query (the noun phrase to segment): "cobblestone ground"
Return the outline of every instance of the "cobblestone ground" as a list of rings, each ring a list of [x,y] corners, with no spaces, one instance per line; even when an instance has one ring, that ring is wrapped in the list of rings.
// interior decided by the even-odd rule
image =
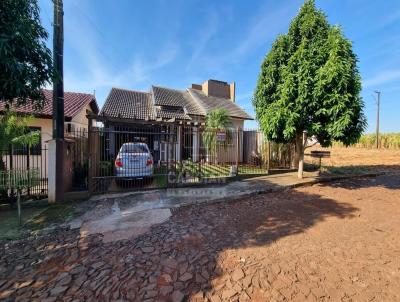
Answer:
[[[0,272],[0,300],[13,301],[107,301],[112,300],[145,301],[306,301],[400,301],[400,190],[399,175],[392,175],[327,184],[261,195],[232,202],[182,209],[175,212],[167,222],[152,228],[151,232],[134,240],[124,240],[111,243],[103,243],[100,236],[94,235],[80,240],[78,231],[60,230],[52,234],[17,243],[11,243],[1,247]]]

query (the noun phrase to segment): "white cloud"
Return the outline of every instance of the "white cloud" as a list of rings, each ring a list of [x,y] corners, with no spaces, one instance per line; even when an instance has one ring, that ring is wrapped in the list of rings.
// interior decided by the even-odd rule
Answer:
[[[368,88],[373,87],[391,82],[395,80],[400,79],[400,69],[396,69],[398,70],[386,70],[364,81],[363,82],[363,86],[364,88]]]
[[[186,70],[189,70],[201,55],[205,49],[209,41],[217,32],[219,22],[218,20],[218,16],[217,12],[213,9],[208,13],[207,18],[207,23],[204,28],[201,28],[201,32],[194,45],[194,50],[189,60]]]
[[[293,12],[292,4],[283,6],[276,10],[271,10],[271,6],[269,2],[268,4],[261,8],[259,13],[251,20],[244,39],[239,41],[238,46],[233,50],[231,55],[235,57],[240,57],[258,47],[265,45],[276,37],[289,23]]]
[[[255,50],[261,47],[265,47],[265,52],[268,45],[276,38],[278,34],[285,32],[291,19],[296,13],[295,7],[293,3],[277,4],[269,2],[262,6],[254,16],[247,22],[242,33],[237,33],[236,45],[228,45],[217,54],[215,52],[211,54],[204,51],[198,56],[199,65],[204,69],[206,68],[216,75],[223,75],[225,71],[226,66],[242,62],[245,57],[249,55]],[[300,2],[296,0],[295,3],[300,6]]]
[[[70,8],[66,5],[65,10],[68,15],[68,22],[65,22],[65,44],[70,50],[70,57],[65,59],[65,72],[64,85],[66,90],[83,91],[81,92],[105,91],[109,90],[113,87],[119,87],[135,89],[148,89],[153,74],[170,63],[175,60],[180,50],[179,44],[170,42],[162,43],[156,48],[157,52],[147,53],[142,54],[137,52],[124,62],[120,59],[126,56],[114,45],[112,45],[113,41],[107,41],[106,37],[96,25],[89,15],[82,10],[80,14],[67,13],[77,9],[76,5]],[[85,11],[90,12],[89,8]]]

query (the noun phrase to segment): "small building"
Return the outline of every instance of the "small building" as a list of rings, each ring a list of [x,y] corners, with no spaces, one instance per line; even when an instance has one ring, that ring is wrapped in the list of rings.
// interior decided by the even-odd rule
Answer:
[[[218,108],[226,109],[231,118],[233,129],[243,129],[245,120],[254,119],[235,103],[235,83],[230,83],[214,80],[208,80],[201,84],[192,84],[191,88],[182,90],[156,86],[152,86],[148,92],[116,88],[112,88],[107,98],[98,118],[109,132],[115,134],[108,137],[106,149],[111,153],[109,157],[114,158],[122,144],[129,141],[141,141],[146,142],[154,153],[156,161],[166,161],[168,157],[180,160],[191,159],[196,162],[203,159],[200,150],[202,144],[199,132],[205,121],[205,117],[208,112]],[[225,152],[224,161],[229,162],[234,162],[237,155],[232,152]],[[174,134],[175,141],[173,145],[166,142],[163,133]],[[234,139],[231,144],[232,150],[236,148],[238,140]],[[239,148],[243,142],[243,133],[239,140]],[[133,135],[125,135],[129,130]]]
[[[64,92],[64,109],[65,121],[64,125],[66,134],[73,132],[77,129],[83,129],[83,131],[88,129],[88,120],[86,116],[89,114],[98,114],[99,108],[94,95],[85,93],[69,92]],[[12,107],[13,111],[21,115],[32,115],[34,118],[29,122],[28,126],[33,130],[39,130],[41,134],[41,146],[43,147],[47,144],[46,142],[52,139],[53,127],[52,123],[53,115],[53,90],[43,90],[45,99],[41,111],[36,111],[31,103],[25,104],[17,107],[15,106]],[[6,104],[4,101],[0,101],[0,114],[5,111]]]
[[[52,103],[53,94],[52,90],[43,90],[45,99],[42,109],[39,111],[35,110],[33,105],[30,103],[19,106],[12,106],[13,111],[20,115],[30,115],[35,117],[28,122],[30,130],[40,130],[40,142],[37,146],[33,146],[28,153],[26,147],[14,147],[12,151],[6,150],[1,150],[3,155],[3,160],[8,168],[13,167],[18,169],[35,168],[39,168],[40,172],[42,178],[47,179],[48,168],[50,164],[47,157],[47,142],[52,139],[53,127],[53,101]],[[70,139],[73,144],[82,136],[87,137],[88,125],[89,122],[87,116],[89,114],[98,114],[99,110],[95,96],[91,94],[72,92],[64,92],[65,132],[65,137]],[[0,115],[5,109],[7,104],[3,101],[0,101]],[[80,137],[76,138],[78,132]]]

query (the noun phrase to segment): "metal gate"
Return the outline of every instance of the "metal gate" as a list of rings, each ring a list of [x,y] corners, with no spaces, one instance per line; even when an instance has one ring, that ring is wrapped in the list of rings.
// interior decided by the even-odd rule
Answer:
[[[176,127],[172,126],[140,127],[113,126],[105,128],[101,127],[92,127],[89,132],[89,191],[94,193],[101,192],[109,192],[113,191],[146,189],[167,187],[169,183],[168,178],[171,178],[176,168],[176,152],[177,136]]]
[[[270,169],[290,168],[292,149],[289,145],[280,145],[269,143],[259,131],[237,129],[211,130],[198,126],[172,125],[143,125],[130,126],[112,125],[105,127],[90,127],[88,141],[89,150],[88,171],[88,188],[91,193],[108,192],[127,190],[137,190],[172,187],[187,185],[215,183],[230,177],[252,175],[261,175],[268,174]]]

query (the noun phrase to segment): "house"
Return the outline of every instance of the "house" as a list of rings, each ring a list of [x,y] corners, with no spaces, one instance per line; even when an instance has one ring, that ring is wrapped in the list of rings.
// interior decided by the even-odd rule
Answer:
[[[66,134],[73,132],[77,129],[83,129],[83,131],[88,128],[88,120],[86,116],[87,114],[92,113],[97,114],[99,111],[95,96],[91,94],[72,92],[64,92],[64,100],[65,130]],[[45,99],[43,107],[40,111],[35,111],[31,103],[12,108],[17,113],[23,115],[31,115],[36,117],[30,121],[28,125],[32,130],[40,130],[41,136],[41,146],[39,149],[44,148],[47,144],[46,142],[52,139],[52,135],[53,101],[52,103],[53,94],[52,90],[43,90]],[[0,101],[0,115],[5,109],[6,104],[4,101]]]
[[[13,111],[21,115],[31,115],[35,118],[29,121],[28,125],[31,130],[40,130],[40,144],[33,146],[28,153],[26,148],[14,147],[11,154],[6,150],[2,150],[3,160],[8,168],[12,167],[16,169],[38,168],[42,179],[47,179],[48,168],[51,163],[48,162],[47,147],[47,142],[52,139],[52,127],[53,101],[52,103],[53,94],[51,90],[43,90],[45,99],[42,109],[39,111],[34,110],[33,104],[27,104],[16,107],[13,107]],[[89,122],[86,116],[89,114],[97,114],[99,111],[95,96],[90,94],[71,92],[64,92],[65,133],[65,137],[70,138],[70,142],[74,143],[79,140],[80,136],[87,136],[88,124]],[[0,115],[5,109],[7,104],[3,101],[0,101]],[[47,184],[42,187],[48,188]]]
[[[168,158],[174,158],[178,160],[191,158],[195,161],[200,161],[202,144],[199,130],[204,123],[206,114],[212,110],[219,108],[225,108],[231,117],[233,129],[243,129],[245,120],[252,120],[252,117],[235,103],[235,84],[216,80],[208,80],[201,84],[194,84],[189,88],[182,90],[156,86],[152,86],[148,92],[116,88],[112,88],[101,111],[98,119],[104,123],[105,128],[116,133],[108,138],[106,148],[112,153],[110,157],[115,157],[122,143],[132,140],[138,140],[145,141],[154,152],[156,160],[164,161]],[[161,133],[174,134],[175,145],[167,143]],[[228,159],[225,155],[225,162],[235,162],[236,154],[224,151],[225,154],[231,154]],[[242,133],[240,139],[232,141],[232,150],[239,141],[239,148],[242,144],[243,137]],[[129,130],[132,133],[137,133],[137,135],[123,137],[122,132]],[[161,135],[148,135],[149,132],[158,133]]]

